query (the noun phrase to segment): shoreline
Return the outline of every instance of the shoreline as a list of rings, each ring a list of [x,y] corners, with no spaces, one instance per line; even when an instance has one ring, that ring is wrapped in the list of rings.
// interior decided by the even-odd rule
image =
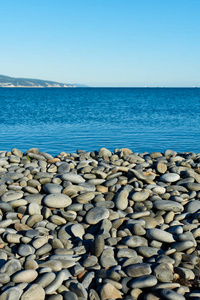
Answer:
[[[190,299],[200,297],[199,284],[200,225],[200,153],[187,152],[179,153],[169,149],[164,152],[134,153],[128,148],[117,149],[112,153],[106,148],[91,152],[79,150],[75,153],[62,153],[54,157],[35,148],[31,148],[25,154],[15,147],[10,151],[0,151],[0,258],[3,262],[0,266],[0,292],[2,300],[12,293],[16,295],[16,299],[69,299],[87,299],[91,300],[122,299],[130,300],[139,299],[169,299]]]

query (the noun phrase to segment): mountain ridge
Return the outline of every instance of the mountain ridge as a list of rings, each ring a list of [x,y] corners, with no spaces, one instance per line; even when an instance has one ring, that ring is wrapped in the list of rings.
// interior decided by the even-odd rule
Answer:
[[[22,87],[35,88],[71,88],[82,87],[86,87],[86,86],[79,84],[70,84],[62,83],[54,81],[38,79],[28,78],[17,78],[4,75],[0,75],[0,87],[7,88],[13,88],[17,87],[18,88]]]

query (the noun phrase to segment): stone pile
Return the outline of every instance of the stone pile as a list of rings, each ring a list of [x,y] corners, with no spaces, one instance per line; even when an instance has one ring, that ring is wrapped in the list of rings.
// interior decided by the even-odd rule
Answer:
[[[188,152],[180,153],[167,149],[163,154],[159,152],[147,153],[133,153],[128,148],[117,149],[112,153],[103,147],[99,151],[87,152],[78,149],[76,153],[62,153],[55,157],[33,148],[24,153],[15,148],[10,152],[0,151],[0,300],[82,300],[87,299],[91,300],[124,299],[128,300],[141,299],[151,300],[166,299],[176,300],[189,299],[200,299],[199,262],[200,240],[200,154]]]

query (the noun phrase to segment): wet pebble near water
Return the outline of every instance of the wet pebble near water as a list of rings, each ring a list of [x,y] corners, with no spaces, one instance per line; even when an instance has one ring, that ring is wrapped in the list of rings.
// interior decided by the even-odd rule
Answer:
[[[14,147],[10,152],[0,151],[0,299],[59,300],[71,299],[80,300],[86,299],[91,300],[124,299],[128,300],[141,299],[199,299],[199,292],[200,216],[200,154],[188,152],[180,153],[170,150],[164,152],[142,153],[134,153],[128,148],[116,149],[112,154],[108,149],[102,148],[98,151],[88,152],[81,150],[71,154],[63,152],[55,157],[33,148],[24,153]]]

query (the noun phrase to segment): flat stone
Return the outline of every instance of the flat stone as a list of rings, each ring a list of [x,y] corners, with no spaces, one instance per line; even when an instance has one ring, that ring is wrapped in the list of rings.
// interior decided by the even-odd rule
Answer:
[[[44,197],[43,201],[45,206],[52,208],[65,208],[69,206],[72,202],[71,198],[66,195],[62,194],[50,194],[45,197]]]
[[[109,210],[103,207],[93,207],[95,208],[91,208],[87,213],[85,219],[87,223],[92,225],[96,224],[100,221],[104,219],[108,219],[109,215]]]

